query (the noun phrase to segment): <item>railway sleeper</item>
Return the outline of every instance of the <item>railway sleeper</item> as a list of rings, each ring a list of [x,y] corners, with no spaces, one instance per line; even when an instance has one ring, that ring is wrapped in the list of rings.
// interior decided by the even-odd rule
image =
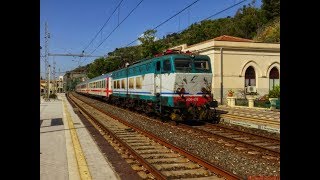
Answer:
[[[133,148],[136,150],[153,150],[158,149],[161,147],[159,146],[160,147],[148,146],[140,146]]]
[[[192,162],[185,162],[187,163],[182,162],[184,163],[179,163],[165,164],[167,163],[161,164],[157,164],[153,165],[156,169],[161,171],[168,170],[180,170],[195,169],[200,167],[199,165]]]
[[[175,158],[182,157],[178,154],[172,153],[160,153],[156,154],[141,154],[141,156],[145,159],[153,159],[168,158]]]
[[[136,150],[137,153],[142,154],[151,154],[166,153],[172,153],[172,150],[166,149],[155,149],[153,150]]]
[[[149,163],[154,164],[169,163],[187,162],[189,162],[189,160],[183,157],[179,156],[180,157],[166,158],[157,158],[149,159],[151,158],[146,159]]]
[[[162,171],[160,172],[166,176],[166,177],[171,178],[187,178],[193,177],[195,178],[201,176],[199,177],[205,176],[209,176],[211,173],[208,171],[202,168],[198,168],[198,169],[179,170],[173,171]]]

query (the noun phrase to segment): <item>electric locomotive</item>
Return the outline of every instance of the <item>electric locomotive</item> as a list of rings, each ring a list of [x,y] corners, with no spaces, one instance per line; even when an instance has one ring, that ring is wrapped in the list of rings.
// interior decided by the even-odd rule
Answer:
[[[211,91],[212,83],[212,73],[210,59],[207,55],[197,55],[189,53],[185,53],[170,51],[166,52],[153,58],[136,62],[122,69],[117,70],[108,74],[108,78],[101,76],[95,78],[96,82],[102,81],[109,86],[98,86],[101,87],[107,87],[103,90],[111,93],[93,93],[94,86],[89,86],[86,91],[92,94],[104,97],[109,102],[116,105],[141,111],[148,113],[155,113],[162,117],[167,117],[174,121],[195,120],[203,120],[218,123],[219,119],[215,109],[218,105],[217,101],[213,98]],[[77,92],[83,92],[82,87],[89,82],[84,82],[78,86]]]

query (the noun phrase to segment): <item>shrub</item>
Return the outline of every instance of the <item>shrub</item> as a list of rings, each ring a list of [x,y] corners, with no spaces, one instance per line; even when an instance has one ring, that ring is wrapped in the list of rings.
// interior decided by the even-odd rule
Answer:
[[[56,99],[57,97],[57,95],[55,94],[50,94],[49,97],[50,98]]]
[[[279,85],[275,86],[271,91],[270,89],[268,97],[271,98],[280,98],[280,86]]]

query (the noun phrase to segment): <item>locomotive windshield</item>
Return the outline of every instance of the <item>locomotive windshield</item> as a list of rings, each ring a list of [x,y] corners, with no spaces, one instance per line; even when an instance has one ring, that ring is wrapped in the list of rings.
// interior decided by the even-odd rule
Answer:
[[[210,72],[210,70],[209,61],[206,59],[195,59],[194,62],[194,64],[196,72]]]
[[[175,64],[174,62],[175,66],[176,72],[192,72],[192,60],[190,59],[177,59],[179,58],[175,59]]]
[[[178,73],[211,73],[211,69],[209,59],[196,57],[194,59],[182,58],[176,58],[174,61],[175,71]]]

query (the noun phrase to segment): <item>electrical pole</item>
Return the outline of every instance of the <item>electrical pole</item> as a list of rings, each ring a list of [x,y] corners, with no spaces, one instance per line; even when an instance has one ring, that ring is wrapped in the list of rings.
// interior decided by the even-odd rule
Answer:
[[[48,25],[46,21],[45,26],[45,73],[46,77],[45,78],[47,81],[47,98],[49,98],[50,89],[49,88],[50,80],[49,75],[50,77],[50,73],[48,73],[48,72],[50,68],[50,66],[48,62],[48,40],[50,37],[50,35],[48,31]]]
[[[61,83],[60,80],[60,69],[59,67],[58,80],[59,78],[59,82],[58,85],[59,83],[58,87],[60,87],[58,89],[59,93],[62,93],[60,88],[61,86],[62,81]]]
[[[41,103],[41,51],[42,47],[40,45],[40,105]]]
[[[47,82],[47,88],[48,86],[47,91],[47,97],[49,100],[50,88],[50,65],[48,65],[47,76],[48,77]]]
[[[55,66],[56,64],[53,58],[53,86],[54,84],[53,89],[53,94],[57,93],[56,92],[56,83],[55,70]]]

